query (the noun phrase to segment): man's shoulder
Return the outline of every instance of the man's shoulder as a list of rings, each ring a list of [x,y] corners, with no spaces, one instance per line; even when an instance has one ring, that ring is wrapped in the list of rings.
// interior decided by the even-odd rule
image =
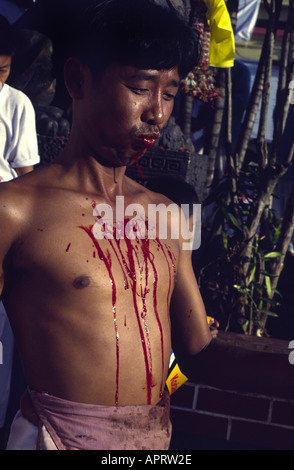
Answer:
[[[7,210],[12,211],[15,213],[18,209],[22,208],[24,201],[28,198],[28,194],[27,187],[24,193],[24,185],[17,179],[6,182],[2,182],[0,185],[0,214],[2,217],[3,213],[7,213]],[[22,178],[20,176],[19,180]]]
[[[33,171],[6,182],[2,182],[0,185],[0,199],[1,203],[0,206],[2,207],[4,203],[16,206],[23,209],[29,203],[31,199],[35,198],[38,193],[40,192],[45,180],[42,176],[42,172],[37,169]]]
[[[141,184],[129,179],[129,180],[133,194],[133,198],[137,200],[138,201],[142,200],[141,199],[145,201],[145,203],[157,205],[163,204],[167,206],[171,204],[175,204],[174,202],[164,195],[158,192],[155,192],[149,189]]]
[[[158,205],[160,204],[164,204],[164,205],[168,206],[171,204],[175,204],[173,205],[177,206],[173,201],[166,196],[158,192],[155,192],[146,188],[147,194],[150,199],[150,203]]]
[[[1,230],[0,251],[0,255],[2,252],[2,248],[10,245],[19,237],[28,212],[25,208],[23,195],[18,185],[14,185],[12,180],[11,182],[5,182],[0,184],[0,222]]]

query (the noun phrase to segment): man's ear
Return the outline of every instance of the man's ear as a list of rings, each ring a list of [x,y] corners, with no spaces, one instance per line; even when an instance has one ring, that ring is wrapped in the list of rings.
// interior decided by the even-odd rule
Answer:
[[[66,62],[64,66],[64,78],[66,87],[72,99],[81,99],[83,96],[84,71],[84,66],[81,62],[77,57],[70,57]]]

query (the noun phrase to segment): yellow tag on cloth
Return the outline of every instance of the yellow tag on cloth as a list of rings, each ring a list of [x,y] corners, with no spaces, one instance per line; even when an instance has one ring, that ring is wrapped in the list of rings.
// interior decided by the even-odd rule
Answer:
[[[224,0],[203,0],[207,8],[207,12],[206,14],[208,23],[210,27],[211,33],[209,55],[209,65],[216,67],[234,67],[235,45],[235,41],[230,16],[225,3]]]
[[[177,363],[176,364],[174,368],[173,368],[168,377],[166,381],[166,384],[168,388],[170,395],[176,391],[179,387],[185,383],[188,379],[180,370],[180,369]]]

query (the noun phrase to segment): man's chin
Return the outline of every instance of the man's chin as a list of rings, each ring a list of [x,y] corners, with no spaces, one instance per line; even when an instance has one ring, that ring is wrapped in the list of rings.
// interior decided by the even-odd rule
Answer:
[[[100,156],[96,159],[104,166],[113,167],[127,167],[133,165],[139,158],[145,154],[147,149],[137,148],[136,147],[131,149],[125,150],[126,151],[121,150],[110,155],[104,157]]]
[[[98,160],[103,166],[107,167],[111,167],[118,168],[131,165],[135,160],[134,161],[135,157],[134,155],[129,156],[123,155],[115,155],[106,157],[102,158],[102,157],[97,158],[97,162]]]
[[[122,166],[130,166],[137,162],[139,158],[140,158],[145,154],[147,149],[136,149],[132,151],[131,155],[125,157],[121,159],[121,162]]]

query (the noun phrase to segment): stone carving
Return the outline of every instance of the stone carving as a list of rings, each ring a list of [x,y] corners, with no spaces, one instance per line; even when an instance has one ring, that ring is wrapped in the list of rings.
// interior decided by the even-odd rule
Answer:
[[[56,106],[51,105],[55,97],[56,83],[52,70],[52,54],[53,50],[51,40],[46,36],[34,30],[19,29],[15,32],[16,40],[16,47],[12,70],[8,82],[11,86],[24,92],[30,99],[35,109],[37,132],[42,135],[55,136],[63,136],[68,137],[70,130],[70,122],[64,110]]]
[[[190,138],[185,138],[185,137],[179,125],[177,125],[173,116],[172,115],[164,128],[162,134],[160,138],[156,143],[159,147],[163,147],[167,150],[172,150],[174,151],[181,150],[193,152],[194,151],[194,147]]]

